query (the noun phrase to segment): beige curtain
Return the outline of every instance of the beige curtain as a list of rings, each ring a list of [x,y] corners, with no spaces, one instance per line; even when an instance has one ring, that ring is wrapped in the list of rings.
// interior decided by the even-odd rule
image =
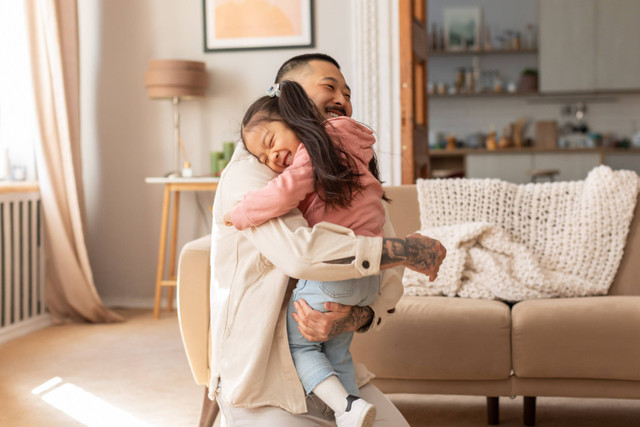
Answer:
[[[122,318],[104,307],[96,290],[86,248],[83,222],[82,177],[80,147],[79,76],[79,62],[77,8],[77,0],[26,0],[26,6],[32,70],[39,141],[36,158],[44,219],[46,264],[45,269],[46,301],[49,312],[55,322],[75,321],[106,322],[118,321]]]

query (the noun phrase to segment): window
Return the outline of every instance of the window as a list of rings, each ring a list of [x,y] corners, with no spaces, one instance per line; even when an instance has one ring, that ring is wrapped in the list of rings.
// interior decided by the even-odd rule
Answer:
[[[32,76],[29,64],[29,57],[28,38],[26,29],[25,0],[0,1],[0,77],[0,135],[0,181],[19,180],[36,180],[35,159],[36,122],[32,86]]]

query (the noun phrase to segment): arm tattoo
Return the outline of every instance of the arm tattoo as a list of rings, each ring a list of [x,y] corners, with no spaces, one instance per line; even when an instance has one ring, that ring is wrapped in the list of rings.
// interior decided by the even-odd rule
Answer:
[[[329,339],[330,339],[344,332],[362,330],[360,329],[366,330],[370,324],[373,318],[373,310],[367,306],[365,307],[353,306],[351,312],[351,316],[341,320],[334,322],[329,333]]]
[[[381,269],[390,266],[403,264],[407,259],[407,253],[406,240],[401,238],[384,238],[383,241],[381,261]]]

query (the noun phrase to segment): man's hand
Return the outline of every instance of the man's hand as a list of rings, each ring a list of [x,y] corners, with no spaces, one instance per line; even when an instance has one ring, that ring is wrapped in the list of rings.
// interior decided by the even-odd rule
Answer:
[[[401,265],[429,276],[431,281],[435,280],[440,266],[446,255],[446,250],[439,241],[418,233],[414,233],[403,238],[384,238],[383,243],[381,263],[381,269],[384,269],[396,266]]]
[[[431,281],[435,280],[441,264],[446,256],[446,249],[439,241],[417,233],[410,235],[406,236],[407,248],[407,259],[406,266],[411,269],[422,273],[429,276]]]
[[[369,307],[348,306],[332,302],[325,303],[326,312],[321,312],[313,309],[302,299],[294,302],[294,307],[296,311],[292,315],[294,319],[298,324],[298,328],[302,335],[308,340],[314,342],[324,342],[336,336],[341,333],[351,331],[356,331],[370,323],[373,317],[373,310]]]

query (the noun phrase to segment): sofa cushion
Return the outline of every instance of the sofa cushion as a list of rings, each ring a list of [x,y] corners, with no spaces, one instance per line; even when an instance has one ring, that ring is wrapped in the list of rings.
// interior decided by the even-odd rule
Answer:
[[[513,365],[515,376],[523,378],[572,378],[597,379],[640,380],[640,296],[605,296],[599,297],[536,300],[523,301],[514,306],[512,312],[512,331]]]
[[[398,303],[395,314],[389,318],[385,327],[378,332],[356,334],[351,350],[355,361],[364,363],[378,378],[457,380],[486,380],[507,379],[510,374],[510,311],[507,305],[499,301],[440,297],[415,297],[405,296]]]

